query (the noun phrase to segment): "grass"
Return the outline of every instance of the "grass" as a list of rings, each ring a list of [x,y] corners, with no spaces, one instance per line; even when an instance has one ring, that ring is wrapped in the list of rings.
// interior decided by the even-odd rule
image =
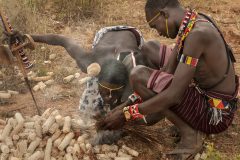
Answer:
[[[48,33],[60,33],[77,39],[82,44],[84,48],[90,48],[95,31],[105,26],[114,25],[131,25],[136,27],[142,31],[145,39],[156,39],[164,43],[172,44],[175,40],[169,40],[159,37],[155,30],[151,30],[145,20],[144,7],[144,2],[141,0],[135,0],[134,3],[135,3],[134,8],[130,0],[121,0],[121,4],[116,0],[74,0],[70,1],[64,0],[53,0],[49,1],[45,0],[11,0],[11,3],[5,0],[0,0],[0,2],[9,17],[14,28],[24,32],[25,33],[37,33],[41,34]],[[63,49],[59,49],[59,47],[55,47],[44,45],[38,45],[36,49],[28,54],[30,60],[36,60],[36,64],[33,70],[37,72],[39,76],[44,75],[49,71],[53,71],[55,74],[54,78],[57,83],[62,84],[62,78],[78,71],[74,63],[70,64],[68,63],[72,60]],[[225,17],[232,14],[231,9],[226,9],[220,8],[220,3],[226,3],[226,0],[215,1],[217,0],[210,1],[198,0],[180,0],[186,6],[197,9],[197,11],[204,11],[205,13],[210,14],[215,18],[222,20]],[[6,73],[8,77],[4,80],[6,85],[3,86],[0,90],[10,89],[13,83],[15,88],[19,88],[20,81],[12,82],[15,77],[10,75],[14,75],[14,71],[9,68],[3,73]],[[208,160],[220,160],[224,153],[218,151],[213,144],[209,144],[207,150]],[[56,52],[58,56],[56,61],[53,61],[51,65],[43,65],[43,61],[48,60],[49,55]],[[240,157],[239,153],[234,153],[231,158],[235,160],[240,160]],[[240,29],[240,22],[235,13],[236,24],[236,28]],[[78,90],[80,88],[73,85],[76,84],[71,84],[72,89]],[[65,66],[74,68],[74,70],[67,69]],[[211,12],[214,6],[216,13]],[[53,94],[58,93],[58,89],[57,88]],[[46,48],[41,50],[41,46]],[[227,26],[220,26],[225,28]]]

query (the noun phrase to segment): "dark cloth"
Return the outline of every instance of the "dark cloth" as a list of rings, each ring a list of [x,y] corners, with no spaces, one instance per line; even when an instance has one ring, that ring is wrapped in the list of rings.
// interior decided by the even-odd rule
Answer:
[[[234,94],[230,95],[212,91],[208,91],[204,93],[205,94],[199,92],[196,88],[197,87],[189,87],[184,94],[184,95],[180,104],[169,109],[172,111],[182,119],[193,128],[197,130],[201,131],[207,134],[216,134],[225,131],[231,124],[233,120],[234,116],[234,112],[236,111],[237,107],[237,98],[238,89],[239,85],[238,78],[236,78],[236,89]],[[211,108],[208,103],[206,95],[223,100],[229,102],[230,106],[230,108],[221,110],[222,114],[222,120],[216,125],[210,123],[210,120],[212,116]]]

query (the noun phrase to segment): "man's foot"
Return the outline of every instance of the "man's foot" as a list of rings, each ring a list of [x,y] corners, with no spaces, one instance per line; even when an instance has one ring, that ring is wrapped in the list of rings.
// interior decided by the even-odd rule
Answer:
[[[195,131],[191,133],[191,130],[188,135],[182,137],[181,140],[178,145],[174,150],[167,153],[166,154],[169,158],[169,156],[175,160],[189,160],[194,159],[195,155],[200,152],[203,148],[203,144],[204,134],[198,131]]]

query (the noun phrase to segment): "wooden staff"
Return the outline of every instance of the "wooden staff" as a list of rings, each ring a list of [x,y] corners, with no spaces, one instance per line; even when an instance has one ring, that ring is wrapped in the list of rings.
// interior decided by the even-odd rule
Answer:
[[[31,94],[33,100],[35,104],[35,106],[39,115],[41,115],[41,112],[36,102],[36,100],[33,94],[27,74],[25,69],[27,69],[31,68],[33,64],[31,63],[30,63],[23,50],[24,47],[29,46],[31,46],[28,48],[34,48],[33,41],[28,35],[27,37],[30,43],[23,43],[17,38],[13,41],[15,41],[14,44],[9,44],[11,50],[14,56],[16,56],[17,62],[20,69],[23,74],[24,78],[25,81],[28,87]],[[8,17],[4,16],[2,11],[0,9],[0,19],[2,22],[3,27],[6,33],[11,34],[13,33],[13,29],[9,22]]]

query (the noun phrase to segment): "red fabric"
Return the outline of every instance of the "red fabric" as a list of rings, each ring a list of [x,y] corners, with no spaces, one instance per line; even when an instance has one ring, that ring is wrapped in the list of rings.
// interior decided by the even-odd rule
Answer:
[[[172,48],[171,46],[163,45],[165,44],[160,44],[159,57],[160,61],[159,64],[159,68],[161,68],[166,65],[168,61],[173,49]]]
[[[161,92],[162,91],[166,88],[168,87],[171,82],[173,78],[173,75],[172,74],[168,74],[168,73],[157,70],[154,70],[150,77],[148,82],[147,87],[157,93]]]

